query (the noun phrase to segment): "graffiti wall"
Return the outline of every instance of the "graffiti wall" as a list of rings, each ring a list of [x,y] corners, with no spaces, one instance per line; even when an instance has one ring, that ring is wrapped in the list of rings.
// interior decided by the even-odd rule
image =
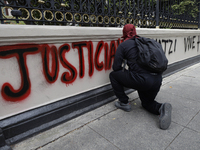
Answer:
[[[99,39],[92,33],[95,38],[90,37],[89,39],[85,40],[84,36],[76,40],[71,40],[63,42],[54,42],[50,41],[42,42],[32,42],[31,40],[22,42],[11,42],[9,45],[5,39],[1,38],[0,53],[0,120],[7,117],[35,108],[69,97],[109,84],[109,74],[112,70],[112,65],[115,53],[119,44],[124,41],[120,38],[121,29],[117,29],[115,31],[107,29],[107,35],[114,35],[108,39]],[[196,56],[200,54],[199,46],[200,36],[192,34],[185,36],[171,37],[170,35],[163,37],[159,37],[151,36],[161,44],[170,64],[192,57]],[[73,28],[73,35],[76,30],[77,29]],[[142,31],[138,30],[142,37]],[[85,31],[88,35],[91,33]],[[32,35],[25,35],[28,37]],[[44,35],[40,35],[42,36],[47,37]]]
[[[199,36],[193,35],[195,36],[190,35],[192,36],[183,37],[179,37],[173,38],[174,37],[168,38],[156,38],[155,40],[161,44],[166,55],[169,61],[169,64],[171,64],[188,58],[196,56],[200,54],[200,34]]]

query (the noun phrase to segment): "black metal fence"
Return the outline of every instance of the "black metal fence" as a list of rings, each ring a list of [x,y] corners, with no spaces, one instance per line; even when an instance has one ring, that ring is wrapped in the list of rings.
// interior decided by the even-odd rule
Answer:
[[[139,27],[152,28],[158,27],[163,28],[184,28],[197,29],[199,26],[199,3],[195,1],[195,4],[191,3],[190,5],[195,7],[196,12],[192,8],[188,9],[189,4],[185,7],[186,11],[183,11],[180,7],[183,1],[184,0],[0,0],[0,23],[3,24],[17,23],[22,24],[45,25],[50,25],[91,26],[95,26],[118,27],[130,23],[135,25]]]

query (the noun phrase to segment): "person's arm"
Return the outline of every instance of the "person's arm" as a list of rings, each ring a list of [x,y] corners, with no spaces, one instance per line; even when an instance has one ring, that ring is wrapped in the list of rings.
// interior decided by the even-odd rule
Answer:
[[[124,57],[123,51],[123,47],[119,45],[115,54],[114,62],[112,67],[114,71],[122,70],[123,67],[122,66],[123,61]]]

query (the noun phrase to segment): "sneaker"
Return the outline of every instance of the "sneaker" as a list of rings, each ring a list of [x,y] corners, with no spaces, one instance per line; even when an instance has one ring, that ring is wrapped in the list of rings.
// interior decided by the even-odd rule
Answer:
[[[126,104],[119,101],[116,101],[115,104],[116,107],[123,110],[128,112],[131,111],[131,107],[130,103],[128,103]]]
[[[159,120],[159,124],[160,128],[164,130],[168,129],[171,123],[171,114],[172,108],[171,104],[167,103],[163,103],[165,104],[162,104],[159,110],[160,114]]]

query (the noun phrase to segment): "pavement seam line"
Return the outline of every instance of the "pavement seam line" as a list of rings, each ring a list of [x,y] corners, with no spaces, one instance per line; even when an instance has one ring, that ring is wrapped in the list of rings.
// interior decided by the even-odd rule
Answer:
[[[82,128],[85,126],[86,126],[92,122],[96,121],[97,120],[110,113],[118,109],[116,107],[114,110],[108,112],[108,113],[102,115],[102,116],[95,118],[97,119],[92,120],[77,128],[71,131],[70,131],[63,135],[58,137],[58,138],[53,139],[55,140],[50,141],[43,145],[35,149],[36,150],[38,150],[43,147],[49,145],[47,144],[51,144],[51,143],[56,141],[61,138],[69,134]]]
[[[181,133],[185,128],[186,130],[186,128],[196,132],[199,133],[200,133],[200,132],[197,131],[186,126],[190,125],[188,124],[196,117],[194,116],[198,116],[197,115],[200,111],[200,109],[192,118],[189,122],[189,123],[188,123],[184,126],[172,121],[172,122],[177,124],[183,127],[183,128],[177,135],[170,143],[165,149],[166,150],[167,150],[167,149],[174,141]]]
[[[198,131],[188,127],[187,126],[189,123],[186,125],[182,125],[176,122],[172,121],[170,121],[178,125],[184,127],[182,128],[186,128],[189,129],[198,133],[200,133],[200,131]]]
[[[180,95],[179,95],[176,93],[167,92],[165,93],[171,94],[178,97],[183,98],[194,101],[195,102],[199,103],[200,101],[199,101],[195,99],[189,98],[191,97],[187,97]]]
[[[180,76],[184,76],[185,72],[190,71],[188,70],[193,70],[199,67],[200,66],[195,66],[195,68],[192,64],[192,66],[190,66],[186,68],[175,73],[171,74],[170,75],[165,77],[166,78],[167,78],[173,75],[177,76],[177,77],[169,81],[164,84],[162,85],[164,85],[172,81],[177,80],[175,79],[182,77]],[[194,65],[199,65],[199,63],[198,63]],[[186,76],[186,75],[185,74],[185,76]]]
[[[186,126],[185,128],[186,128],[193,131],[197,133],[200,133],[200,132],[193,129]]]
[[[168,148],[175,140],[181,133],[185,128],[183,125],[183,128],[177,135],[169,144],[165,149],[165,150],[169,149]]]
[[[95,130],[89,126],[87,125],[89,128],[102,137],[106,140],[117,148],[117,149],[122,150],[114,144],[102,135]]]
[[[192,78],[196,78],[197,77],[186,75],[185,74],[181,76]]]
[[[188,126],[193,119],[200,113],[200,109],[192,118],[186,126],[185,128],[187,128],[194,131],[198,133],[200,133],[200,132],[190,128]]]
[[[178,79],[179,78],[184,74],[182,74],[178,76],[173,79],[171,79],[171,80],[167,82],[162,84],[162,86],[163,86],[170,83],[171,82]],[[163,81],[161,82],[166,82],[164,80],[167,80],[168,77],[170,78],[170,76],[167,77],[163,79]],[[172,73],[172,75],[173,75],[173,74]]]

